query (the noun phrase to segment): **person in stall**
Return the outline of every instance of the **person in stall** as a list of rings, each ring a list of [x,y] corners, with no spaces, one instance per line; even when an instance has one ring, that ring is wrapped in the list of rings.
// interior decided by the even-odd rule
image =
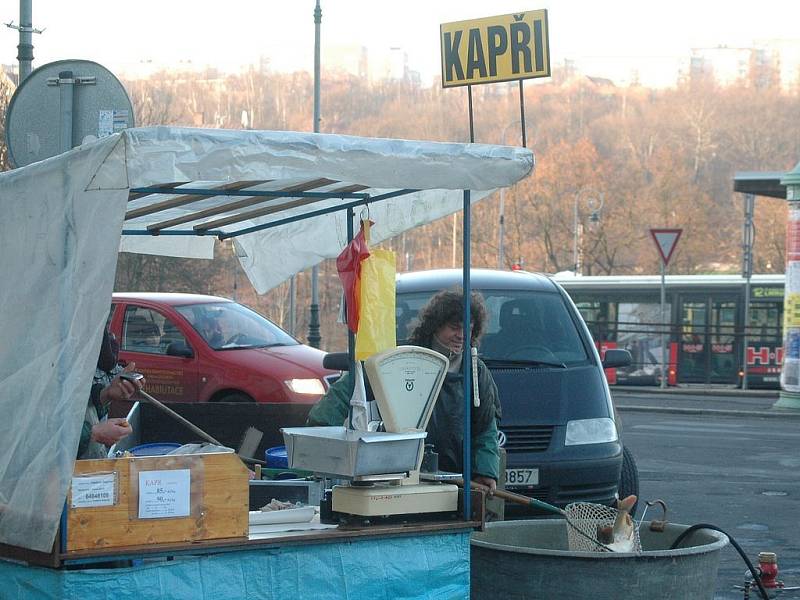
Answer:
[[[80,438],[77,456],[78,460],[85,459],[107,458],[108,447],[132,433],[131,425],[123,418],[108,418],[109,406],[113,400],[121,401],[130,399],[144,384],[144,379],[134,382],[121,378],[119,373],[135,371],[135,363],[130,363],[123,368],[118,362],[118,347],[113,335],[105,329],[100,352],[87,406]]]
[[[435,294],[420,311],[418,324],[412,331],[408,343],[437,351],[449,359],[449,368],[428,424],[426,444],[431,443],[439,456],[439,470],[463,473],[463,421],[464,409],[462,360],[470,360],[469,350],[464,354],[463,315],[464,311],[463,292],[456,290],[446,290]],[[499,474],[499,455],[497,421],[501,417],[497,388],[490,372],[484,363],[478,359],[477,375],[480,405],[471,409],[471,447],[472,481],[485,487],[490,494],[494,492]],[[332,385],[323,397],[310,411],[307,422],[311,426],[341,426],[348,416],[350,400],[354,386],[352,377],[347,372]],[[485,326],[487,313],[482,297],[474,292],[471,296],[471,343],[476,346]]]

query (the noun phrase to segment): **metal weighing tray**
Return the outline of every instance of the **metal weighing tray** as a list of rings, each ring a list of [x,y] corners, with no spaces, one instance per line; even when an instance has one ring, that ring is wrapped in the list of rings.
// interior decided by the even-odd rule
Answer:
[[[343,427],[297,427],[295,428],[282,428],[290,468],[299,468],[346,478],[352,478],[362,476],[404,472],[416,469],[427,432],[419,431],[404,433],[370,432],[349,430]]]

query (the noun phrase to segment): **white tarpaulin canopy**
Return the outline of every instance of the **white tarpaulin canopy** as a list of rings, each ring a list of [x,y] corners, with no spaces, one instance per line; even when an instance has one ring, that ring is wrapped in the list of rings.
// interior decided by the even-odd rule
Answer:
[[[2,278],[0,324],[4,339],[0,353],[0,542],[42,551],[51,549],[67,492],[114,281],[118,250],[175,256],[212,258],[214,237],[235,238],[243,266],[258,292],[265,292],[298,271],[337,255],[347,242],[345,207],[369,204],[373,244],[463,208],[463,190],[471,190],[472,202],[525,177],[533,169],[533,154],[527,149],[475,144],[441,143],[287,132],[206,130],[159,127],[127,130],[47,160],[0,175],[0,274]]]

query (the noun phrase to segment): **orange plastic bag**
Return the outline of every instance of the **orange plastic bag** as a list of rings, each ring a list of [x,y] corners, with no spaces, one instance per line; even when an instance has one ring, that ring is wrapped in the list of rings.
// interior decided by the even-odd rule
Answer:
[[[338,256],[336,261],[337,269],[344,291],[346,308],[346,320],[348,327],[352,332],[357,333],[359,328],[360,281],[362,261],[366,259],[370,254],[364,230],[369,231],[369,222],[362,221],[360,231]]]

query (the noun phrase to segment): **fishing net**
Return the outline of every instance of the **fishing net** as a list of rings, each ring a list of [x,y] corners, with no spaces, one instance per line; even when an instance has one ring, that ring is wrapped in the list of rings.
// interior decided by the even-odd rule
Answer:
[[[622,552],[642,552],[638,530],[633,523],[630,543],[616,544],[613,538],[613,526],[618,513],[616,509],[604,505],[580,502],[569,504],[565,509],[565,516],[567,521],[568,545],[570,551],[597,552],[617,551]]]

